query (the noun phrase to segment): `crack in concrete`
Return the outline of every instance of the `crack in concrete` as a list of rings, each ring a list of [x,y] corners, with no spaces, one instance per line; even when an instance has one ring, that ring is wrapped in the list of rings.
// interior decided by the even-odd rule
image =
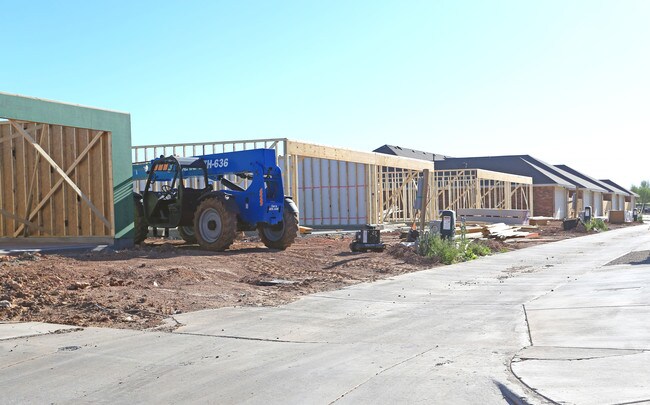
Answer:
[[[328,344],[328,342],[310,341],[303,341],[283,340],[278,338],[274,339],[239,336],[229,335],[215,335],[202,333],[184,332],[173,332],[174,334],[183,335],[204,337],[219,338],[241,340],[260,341],[264,342],[283,343],[308,344]]]
[[[572,349],[595,350],[603,350],[620,351],[624,351],[645,352],[650,351],[650,349],[621,348],[594,347],[567,346],[535,346],[541,348],[551,348],[568,349]]]
[[[612,405],[630,405],[635,404],[648,403],[650,402],[650,398],[646,399],[640,400],[635,401],[627,402],[616,403]]]
[[[329,405],[333,404],[340,400],[350,393],[364,385],[376,377],[380,375],[385,372],[390,370],[423,355],[435,349],[437,346],[428,349],[396,363],[386,368],[381,370],[357,385],[345,392],[337,398],[329,403]]]
[[[574,361],[598,359],[628,356],[650,352],[650,349],[631,349],[609,348],[576,347],[552,346],[534,346],[538,348],[560,349],[579,350],[596,350],[619,351],[624,353],[618,354],[612,354],[593,356],[574,358],[539,358],[516,355],[512,361],[528,361],[532,360],[543,361]]]
[[[442,303],[434,301],[399,301],[402,304],[433,304],[440,307],[456,307],[459,305],[467,306],[486,307],[509,307],[522,305],[518,302],[514,303],[492,303],[480,304],[463,302],[453,303]],[[315,297],[335,300],[377,303],[396,303],[399,299],[403,299],[402,297],[398,297],[398,299],[393,300],[376,300],[366,299],[348,298],[325,296],[314,294],[310,297]]]
[[[536,311],[557,310],[562,310],[583,309],[587,309],[610,308],[615,308],[638,307],[650,307],[650,304],[629,304],[627,305],[614,305],[592,306],[588,306],[566,307],[540,308],[536,309],[528,309],[531,311]]]
[[[561,405],[560,403],[553,400],[545,395],[541,393],[535,388],[529,385],[519,376],[515,373],[512,367],[512,364],[514,359],[515,358],[511,359],[508,365],[508,369],[513,376],[527,389],[534,395],[536,395],[542,398],[550,403],[554,405]]]
[[[525,321],[527,328],[528,335],[530,346],[533,346],[533,343],[532,336],[530,328],[530,324],[528,320],[527,311],[524,303],[522,306],[525,318]]]
[[[644,351],[638,351],[634,353],[619,354],[598,356],[575,358],[546,358],[524,357],[517,357],[517,361],[568,361],[566,362],[577,361],[588,360],[609,358],[629,356],[637,354],[642,354]]]
[[[29,335],[24,335],[6,338],[0,338],[0,342],[10,341],[14,340],[32,338],[43,336],[61,334],[65,334],[74,332],[83,331],[85,328],[77,328],[59,329],[52,331],[41,333],[37,333]]]
[[[170,316],[162,320],[163,324],[150,328],[144,330],[150,332],[162,332],[173,333],[177,329],[185,325],[177,320],[174,316]],[[168,322],[172,321],[173,323]]]

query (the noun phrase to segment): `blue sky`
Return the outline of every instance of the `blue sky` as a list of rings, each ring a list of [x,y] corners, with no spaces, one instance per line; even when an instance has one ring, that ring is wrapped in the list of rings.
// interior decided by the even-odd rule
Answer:
[[[595,178],[609,178],[626,186],[650,177],[647,155],[650,123],[650,1],[462,1],[109,1],[0,1],[3,19],[0,30],[4,60],[0,68],[0,91],[130,112],[134,145],[280,137],[368,151],[387,143],[454,156],[530,154],[551,164],[566,164]]]

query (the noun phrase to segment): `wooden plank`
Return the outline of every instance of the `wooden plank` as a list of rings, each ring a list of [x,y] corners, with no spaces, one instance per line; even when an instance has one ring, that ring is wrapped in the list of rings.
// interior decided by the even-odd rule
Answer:
[[[427,200],[426,196],[428,195],[429,179],[430,174],[428,169],[423,170],[423,178],[422,185],[423,183],[422,198],[422,204],[420,210],[420,228],[421,232],[424,232],[426,224],[427,216],[426,218],[427,206]]]
[[[500,181],[507,181],[516,183],[527,184],[532,184],[532,177],[499,172],[481,169],[476,169],[476,174],[478,178],[484,179],[488,179]]]
[[[37,186],[37,176],[39,172],[40,155],[31,153],[29,159],[30,165],[32,160],[34,161],[28,186],[29,189],[25,209],[25,223],[29,223],[29,214],[33,202],[35,190]],[[42,147],[45,129],[46,128],[41,129],[40,137],[36,138],[41,146]],[[23,234],[25,237],[29,236],[28,228],[25,228]],[[12,236],[16,237],[21,233],[18,231]],[[37,220],[36,223],[42,224],[42,219],[41,221]]]
[[[38,224],[28,221],[21,217],[1,208],[0,209],[0,214],[4,216],[12,219],[19,223],[23,224],[23,226],[27,226],[30,230],[39,230],[45,233],[51,234],[52,232],[51,230],[38,225]]]
[[[311,234],[313,230],[312,228],[307,227],[303,226],[299,226],[299,233],[302,234]]]
[[[52,174],[50,168],[49,163],[43,159],[40,159],[39,168],[39,180],[36,198],[37,202],[41,200],[43,195],[48,192],[52,185]],[[42,219],[40,225],[53,231],[54,229],[54,218],[53,203],[51,199],[48,204],[41,210]],[[54,130],[54,125],[47,125],[46,135],[41,143],[48,154],[56,161],[56,158],[53,157],[52,140],[52,133]],[[47,236],[42,233],[38,236]]]
[[[302,156],[344,161],[380,166],[396,167],[419,170],[429,169],[433,171],[433,162],[394,156],[372,152],[364,152],[332,147],[289,140],[287,143],[288,153]]]
[[[13,172],[15,180],[13,192],[15,197],[13,211],[14,214],[20,217],[25,218],[26,191],[27,187],[27,182],[26,175],[28,174],[25,161],[26,157],[25,150],[25,140],[23,136],[13,141],[14,145]],[[23,128],[23,124],[18,124],[10,121],[15,130],[20,134],[22,130],[26,133]]]
[[[76,179],[75,183],[79,189],[86,197],[89,201],[93,201],[93,197],[92,190],[90,186],[90,168],[89,159],[83,159],[79,164],[76,174]],[[78,213],[79,216],[80,236],[92,236],[92,213],[88,206],[80,203]],[[78,156],[88,144],[88,130],[77,128],[75,132],[76,139],[75,146],[75,152],[74,157]],[[101,211],[99,215],[104,215]]]
[[[102,133],[98,133],[95,137],[95,139],[101,139],[103,144],[107,177],[108,181],[106,181],[104,185],[105,187],[104,191],[107,216],[111,224],[115,224],[114,199],[113,165],[112,164],[113,160],[112,139],[113,134],[110,132],[106,132]],[[115,236],[115,227],[111,226],[105,230],[104,234],[113,237]],[[92,144],[94,142],[94,138],[91,143]]]
[[[108,179],[106,171],[106,163],[103,149],[102,139],[94,146],[91,148],[89,153],[93,153],[96,158],[90,157],[92,163],[94,167],[95,175],[98,179],[92,184],[93,193],[95,196],[93,200],[98,207],[104,214],[111,223],[113,223],[112,219],[107,214],[106,206],[105,202],[106,198],[105,188],[105,184]],[[93,225],[93,234],[97,236],[106,236],[105,228],[100,221],[94,220]],[[91,141],[97,133],[95,132],[91,132]]]
[[[9,162],[8,158],[5,157],[4,153],[8,148],[7,144],[0,143],[0,209],[3,209],[5,204],[6,199],[5,194],[7,194],[9,190],[5,188],[3,180],[4,179],[12,175],[5,167],[7,162]],[[0,124],[0,139],[3,138],[8,137],[10,133],[10,126],[7,121]],[[0,237],[5,236],[6,234],[6,221],[4,215],[0,215]]]
[[[65,211],[66,219],[66,236],[83,236],[80,231],[79,214],[80,207],[75,190],[70,187],[70,183],[75,184],[78,179],[78,173],[75,167],[70,173],[70,182],[66,181],[61,175],[62,185],[65,193],[66,205]],[[63,132],[62,144],[63,150],[63,167],[67,167],[72,166],[76,152],[76,128],[64,127]]]
[[[13,133],[8,130],[11,126],[9,121],[5,121],[0,127],[4,128],[5,133],[3,136],[0,129],[0,143],[14,139],[23,136],[17,132],[13,132]],[[29,132],[33,132],[39,130],[43,127],[43,124],[35,124],[27,129],[25,129]],[[24,122],[20,121],[13,121],[22,124],[29,124]]]
[[[307,217],[307,211],[306,213],[307,205],[307,198],[308,200],[306,185],[307,185],[306,181],[305,166],[306,166],[305,159],[297,156],[299,163],[299,170],[298,168],[300,178],[299,189],[299,195],[301,190],[303,192],[299,197],[299,201],[300,205],[298,205],[299,209],[301,213],[301,219],[302,217],[304,222]]]
[[[57,176],[49,166],[48,162],[44,161],[48,165],[47,169],[50,175],[50,186],[45,196],[41,196],[39,204],[45,205],[48,200],[52,207],[53,219],[53,224],[52,229],[55,236],[63,236],[67,235],[66,222],[66,202],[64,189],[55,185],[55,180]],[[63,131],[63,126],[53,126],[51,133],[51,156],[59,165],[64,166]],[[61,178],[59,185],[64,182]],[[39,210],[39,205],[35,208]]]

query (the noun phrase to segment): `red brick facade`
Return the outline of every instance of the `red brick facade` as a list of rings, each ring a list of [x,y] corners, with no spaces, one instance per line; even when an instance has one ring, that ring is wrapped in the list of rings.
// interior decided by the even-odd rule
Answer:
[[[555,192],[553,186],[533,186],[533,216],[542,216],[553,217],[554,215]]]

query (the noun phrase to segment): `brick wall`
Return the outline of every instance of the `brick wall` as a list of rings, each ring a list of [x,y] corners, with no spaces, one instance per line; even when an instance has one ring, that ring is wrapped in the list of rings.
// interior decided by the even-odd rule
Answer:
[[[554,187],[552,186],[544,186],[538,187],[534,186],[533,189],[533,199],[534,203],[533,212],[533,216],[544,216],[553,217],[554,213],[554,198],[555,200]]]

